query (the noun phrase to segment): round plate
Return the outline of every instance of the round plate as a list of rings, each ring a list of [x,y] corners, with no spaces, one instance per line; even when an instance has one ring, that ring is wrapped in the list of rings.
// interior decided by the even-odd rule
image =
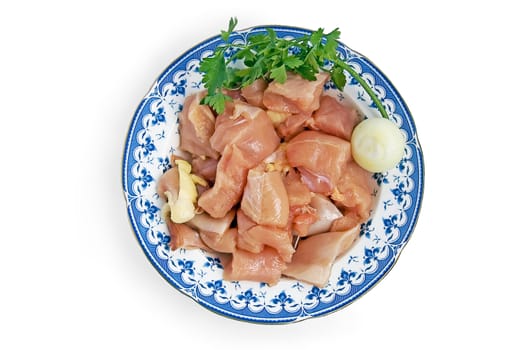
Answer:
[[[369,221],[362,225],[360,236],[350,251],[335,262],[329,282],[323,289],[302,282],[285,278],[272,287],[266,284],[246,281],[232,282],[222,280],[222,266],[217,256],[198,250],[170,250],[168,244],[170,238],[160,210],[163,204],[156,192],[156,182],[169,165],[170,154],[177,152],[179,142],[178,119],[186,96],[204,89],[198,68],[201,60],[212,52],[223,41],[217,36],[196,45],[173,62],[155,82],[136,110],[127,136],[123,159],[123,186],[130,221],[140,245],[155,268],[174,287],[208,309],[228,317],[259,323],[285,323],[327,314],[348,305],[374,286],[391,268],[414,230],[422,200],[424,172],[423,160],[414,122],[403,100],[389,80],[366,58],[341,43],[338,49],[342,58],[355,69],[376,92],[390,117],[402,130],[406,137],[405,156],[396,168],[388,172],[372,175],[378,186],[375,195],[377,204]],[[363,88],[350,77],[344,91],[367,116],[381,116]],[[295,37],[311,34],[310,30],[284,26],[263,26],[235,32],[231,39],[243,42],[251,35],[264,32],[270,27],[281,37]],[[329,81],[324,89],[334,90]]]

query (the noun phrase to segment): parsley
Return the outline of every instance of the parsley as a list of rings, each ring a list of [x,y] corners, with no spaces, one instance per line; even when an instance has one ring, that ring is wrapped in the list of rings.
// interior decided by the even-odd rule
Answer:
[[[311,81],[316,79],[316,74],[322,71],[328,72],[334,84],[339,90],[343,90],[347,82],[346,72],[362,86],[377,107],[384,118],[389,119],[387,113],[378,97],[372,89],[356,71],[339,57],[337,50],[340,31],[336,29],[326,34],[322,28],[307,35],[289,40],[279,38],[273,29],[267,28],[266,33],[253,35],[249,37],[246,44],[239,44],[230,42],[230,38],[238,23],[237,18],[231,18],[227,30],[221,30],[221,37],[223,44],[217,46],[212,55],[203,59],[199,69],[203,74],[203,82],[208,92],[201,102],[210,106],[218,113],[222,113],[225,107],[225,103],[232,98],[222,93],[222,88],[237,89],[250,85],[259,78],[285,83],[287,71],[298,74],[304,78]],[[237,61],[243,62],[242,67],[235,67],[231,64]]]

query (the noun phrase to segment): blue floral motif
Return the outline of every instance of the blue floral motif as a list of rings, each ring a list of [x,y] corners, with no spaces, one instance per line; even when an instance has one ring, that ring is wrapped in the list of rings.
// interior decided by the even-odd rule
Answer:
[[[370,238],[371,236],[371,231],[372,233],[375,229],[375,228],[372,224],[372,219],[370,219],[360,225],[360,236],[365,236],[366,238]]]
[[[395,214],[383,219],[383,223],[385,231],[388,237],[392,235],[394,231],[398,230],[400,225],[399,224],[401,218],[399,214]]]
[[[148,226],[149,228],[151,222],[155,221],[157,215],[160,211],[159,207],[155,205],[152,201],[143,198],[139,198],[139,199],[136,203],[136,207],[141,213],[143,217],[143,219]]]
[[[324,90],[326,91],[330,90],[334,90],[337,89],[337,88],[335,84],[332,80],[328,80],[324,85]]]
[[[412,118],[403,101],[386,77],[368,60],[342,44],[338,49],[341,57],[362,76],[377,94],[392,120],[402,129],[407,140],[404,158],[397,167],[385,173],[374,173],[371,178],[377,187],[373,191],[376,205],[371,218],[360,227],[360,235],[350,251],[335,261],[328,285],[321,288],[300,281],[284,278],[275,285],[245,281],[227,281],[222,279],[223,267],[217,256],[200,250],[180,249],[173,251],[169,248],[170,237],[160,209],[164,203],[156,191],[155,183],[170,166],[170,155],[179,153],[179,117],[186,97],[203,89],[202,75],[198,70],[201,60],[222,41],[213,38],[193,48],[166,69],[148,92],[136,111],[128,134],[123,161],[123,185],[130,221],[141,246],[153,264],[173,286],[210,309],[238,319],[257,322],[284,323],[326,314],[352,302],[376,283],[392,266],[401,248],[411,236],[420,207],[423,188],[423,165],[421,151]],[[378,112],[372,101],[355,79],[349,77],[344,93],[337,91],[330,80],[323,88],[343,101],[350,97],[366,117]],[[309,33],[302,29],[286,27],[273,27],[280,37],[296,37]],[[265,32],[265,28],[257,27],[234,34],[234,40],[245,41],[251,35]]]
[[[364,255],[365,257],[364,262],[366,265],[370,265],[372,262],[377,260],[376,254],[377,255],[379,251],[379,248],[377,247],[373,247],[375,248],[365,248],[364,251]]]
[[[151,185],[154,181],[154,179],[150,172],[145,168],[143,168],[140,170],[140,174],[138,178],[137,179],[139,183],[140,183],[142,188],[145,188]]]
[[[164,244],[161,242],[157,242],[156,250],[156,254],[164,260],[168,260],[169,259],[171,254],[171,250],[168,243]]]
[[[155,134],[155,137],[156,141],[160,141],[164,139],[165,137],[166,139],[166,134],[165,130],[161,130],[160,132]]]
[[[176,262],[177,266],[178,266],[181,273],[186,273],[190,275],[192,275],[195,273],[194,262],[195,261],[188,261],[184,259],[177,259]]]
[[[388,184],[389,182],[388,177],[384,174],[386,173],[373,173],[373,178],[376,182],[378,186],[382,185],[383,184]]]
[[[298,281],[297,281],[293,283],[291,287],[293,289],[295,289],[300,292],[306,287],[303,284]]]
[[[336,291],[339,295],[346,294],[350,293],[352,286],[358,286],[364,282],[366,274],[364,271],[359,271],[351,269],[342,269],[338,278],[336,285]]]
[[[156,234],[157,239],[159,243],[157,244],[163,245],[167,245],[170,241],[170,236],[163,232],[159,231],[157,231]]]
[[[359,258],[359,256],[354,255],[350,255],[347,260],[347,264],[349,264],[356,263],[360,261]]]
[[[167,170],[171,168],[170,160],[169,157],[159,157],[157,158],[158,162],[158,168],[162,170],[163,173],[167,171]]]
[[[162,104],[162,100],[158,100],[156,104],[152,104],[152,110],[151,118],[148,118],[149,122],[147,125],[147,127],[151,126],[155,126],[166,121],[166,117],[165,110]],[[153,107],[154,105],[155,107],[154,109]]]
[[[266,308],[269,312],[274,313],[282,312],[283,310],[287,310],[290,312],[300,309],[300,305],[291,294],[289,294],[285,291],[281,291],[279,294],[270,299],[270,301]]]
[[[165,112],[163,107],[161,110],[154,114],[153,113],[152,125],[156,125],[162,123],[166,121],[166,117]]]
[[[393,206],[394,205],[395,205],[391,199],[389,199],[383,202],[383,207],[384,211],[387,211],[389,207]]]
[[[224,55],[225,58],[228,59],[238,51],[239,51],[239,49],[231,47],[230,47],[226,49]]]
[[[271,304],[278,305],[282,307],[293,304],[293,305],[297,304],[293,298],[288,294],[284,291],[281,292],[281,293],[270,300]]]
[[[140,141],[138,145],[142,152],[142,155],[145,157],[149,156],[152,152],[156,151],[156,148],[152,137],[148,134],[144,134],[144,136]]]
[[[310,309],[315,307],[325,300],[331,298],[332,294],[328,289],[324,288],[318,288],[320,287],[313,286],[307,293],[305,297],[305,300],[303,304],[306,308]]]
[[[164,91],[163,92],[163,97],[171,96],[176,95],[185,95],[186,91],[187,80],[183,78],[175,82],[171,85]]]
[[[301,51],[302,50],[298,47],[296,46],[293,46],[289,47],[288,51],[290,55],[296,55],[300,53]]]
[[[205,296],[212,296],[215,301],[221,304],[228,303],[229,299],[229,292],[226,284],[222,280],[218,280],[210,279],[212,280],[207,280],[199,282],[198,288],[201,294]]]
[[[206,257],[206,261],[203,266],[204,267],[209,269],[212,271],[216,270],[217,269],[223,269],[223,267],[219,258],[210,256],[208,256]]]
[[[223,295],[227,294],[227,290],[222,280],[214,280],[216,281],[212,281],[206,282],[206,284],[207,288],[212,291],[212,294],[219,294]]]
[[[411,191],[407,185],[407,183],[403,181],[398,181],[396,187],[391,188],[391,191],[397,203],[401,205],[404,208],[408,207],[408,204],[412,203],[411,202]]]
[[[322,289],[318,287],[312,287],[306,297],[309,300],[320,300],[325,293],[326,295],[327,291],[324,289]]]
[[[363,261],[364,267],[366,272],[370,273],[376,270],[387,250],[386,245],[382,246],[364,247],[364,257]]]
[[[252,289],[248,289],[241,293],[236,295],[231,301],[231,305],[236,308],[242,308],[247,307],[253,310],[262,310],[264,306],[259,297],[254,293]]]
[[[339,277],[338,278],[337,286],[342,286],[347,284],[351,284],[352,280],[357,276],[357,272],[348,270],[342,270]]]
[[[357,100],[366,102],[366,100],[365,96],[367,95],[365,91],[358,91],[356,94],[356,96]],[[351,83],[358,84],[356,80],[352,79],[351,82]]]
[[[241,294],[238,294],[236,298],[239,301],[244,303],[248,305],[248,304],[252,303],[257,302],[259,301],[258,297],[253,293],[252,289],[248,289],[250,290],[247,290]]]

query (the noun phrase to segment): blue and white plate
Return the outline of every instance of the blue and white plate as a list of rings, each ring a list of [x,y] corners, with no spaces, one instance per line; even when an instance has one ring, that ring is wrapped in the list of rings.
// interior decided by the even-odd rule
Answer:
[[[281,323],[292,322],[327,314],[348,305],[369,290],[389,272],[414,230],[422,200],[424,180],[424,168],[422,154],[412,116],[401,97],[389,80],[366,58],[341,43],[339,49],[343,59],[355,69],[376,92],[392,120],[401,128],[406,137],[405,156],[397,167],[388,172],[374,174],[377,187],[375,208],[370,220],[363,225],[359,238],[350,251],[335,262],[328,285],[320,288],[296,280],[286,279],[271,287],[266,284],[253,282],[231,282],[222,280],[222,265],[216,256],[200,250],[170,250],[168,244],[170,238],[160,210],[163,204],[156,192],[156,182],[169,166],[170,155],[179,151],[178,119],[186,96],[203,89],[202,77],[198,70],[201,60],[212,52],[223,41],[217,36],[196,45],[174,61],[159,77],[139,105],[132,119],[124,150],[122,181],[129,217],[136,236],[147,257],[162,276],[177,289],[211,311],[240,320],[262,323]],[[380,115],[373,102],[357,82],[349,78],[344,91],[367,116]],[[308,30],[283,26],[271,26],[280,37],[296,37],[312,33]],[[234,33],[231,39],[243,42],[251,35],[264,32],[266,27],[256,27]],[[326,89],[335,90],[328,82]]]

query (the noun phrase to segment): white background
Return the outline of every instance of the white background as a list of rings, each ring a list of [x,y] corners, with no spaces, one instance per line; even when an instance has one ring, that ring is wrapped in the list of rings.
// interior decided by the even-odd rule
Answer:
[[[375,1],[317,2],[315,6],[302,1],[294,4],[284,1],[114,1],[21,1],[0,4],[0,137],[1,155],[0,349],[73,348],[223,348],[227,349],[326,348],[364,349],[525,348],[525,224],[524,148],[525,93],[524,12],[511,1],[437,2]],[[147,261],[129,226],[121,183],[121,161],[126,134],[135,108],[154,80],[174,58],[196,43],[220,32],[233,14],[239,18],[240,28],[263,24],[284,24],[310,28],[342,29],[342,41],[371,59],[392,80],[413,113],[425,157],[426,174],[424,203],[416,230],[393,270],[376,287],[349,307],[327,316],[290,325],[272,326],[243,323],[213,314],[172,288]]]

